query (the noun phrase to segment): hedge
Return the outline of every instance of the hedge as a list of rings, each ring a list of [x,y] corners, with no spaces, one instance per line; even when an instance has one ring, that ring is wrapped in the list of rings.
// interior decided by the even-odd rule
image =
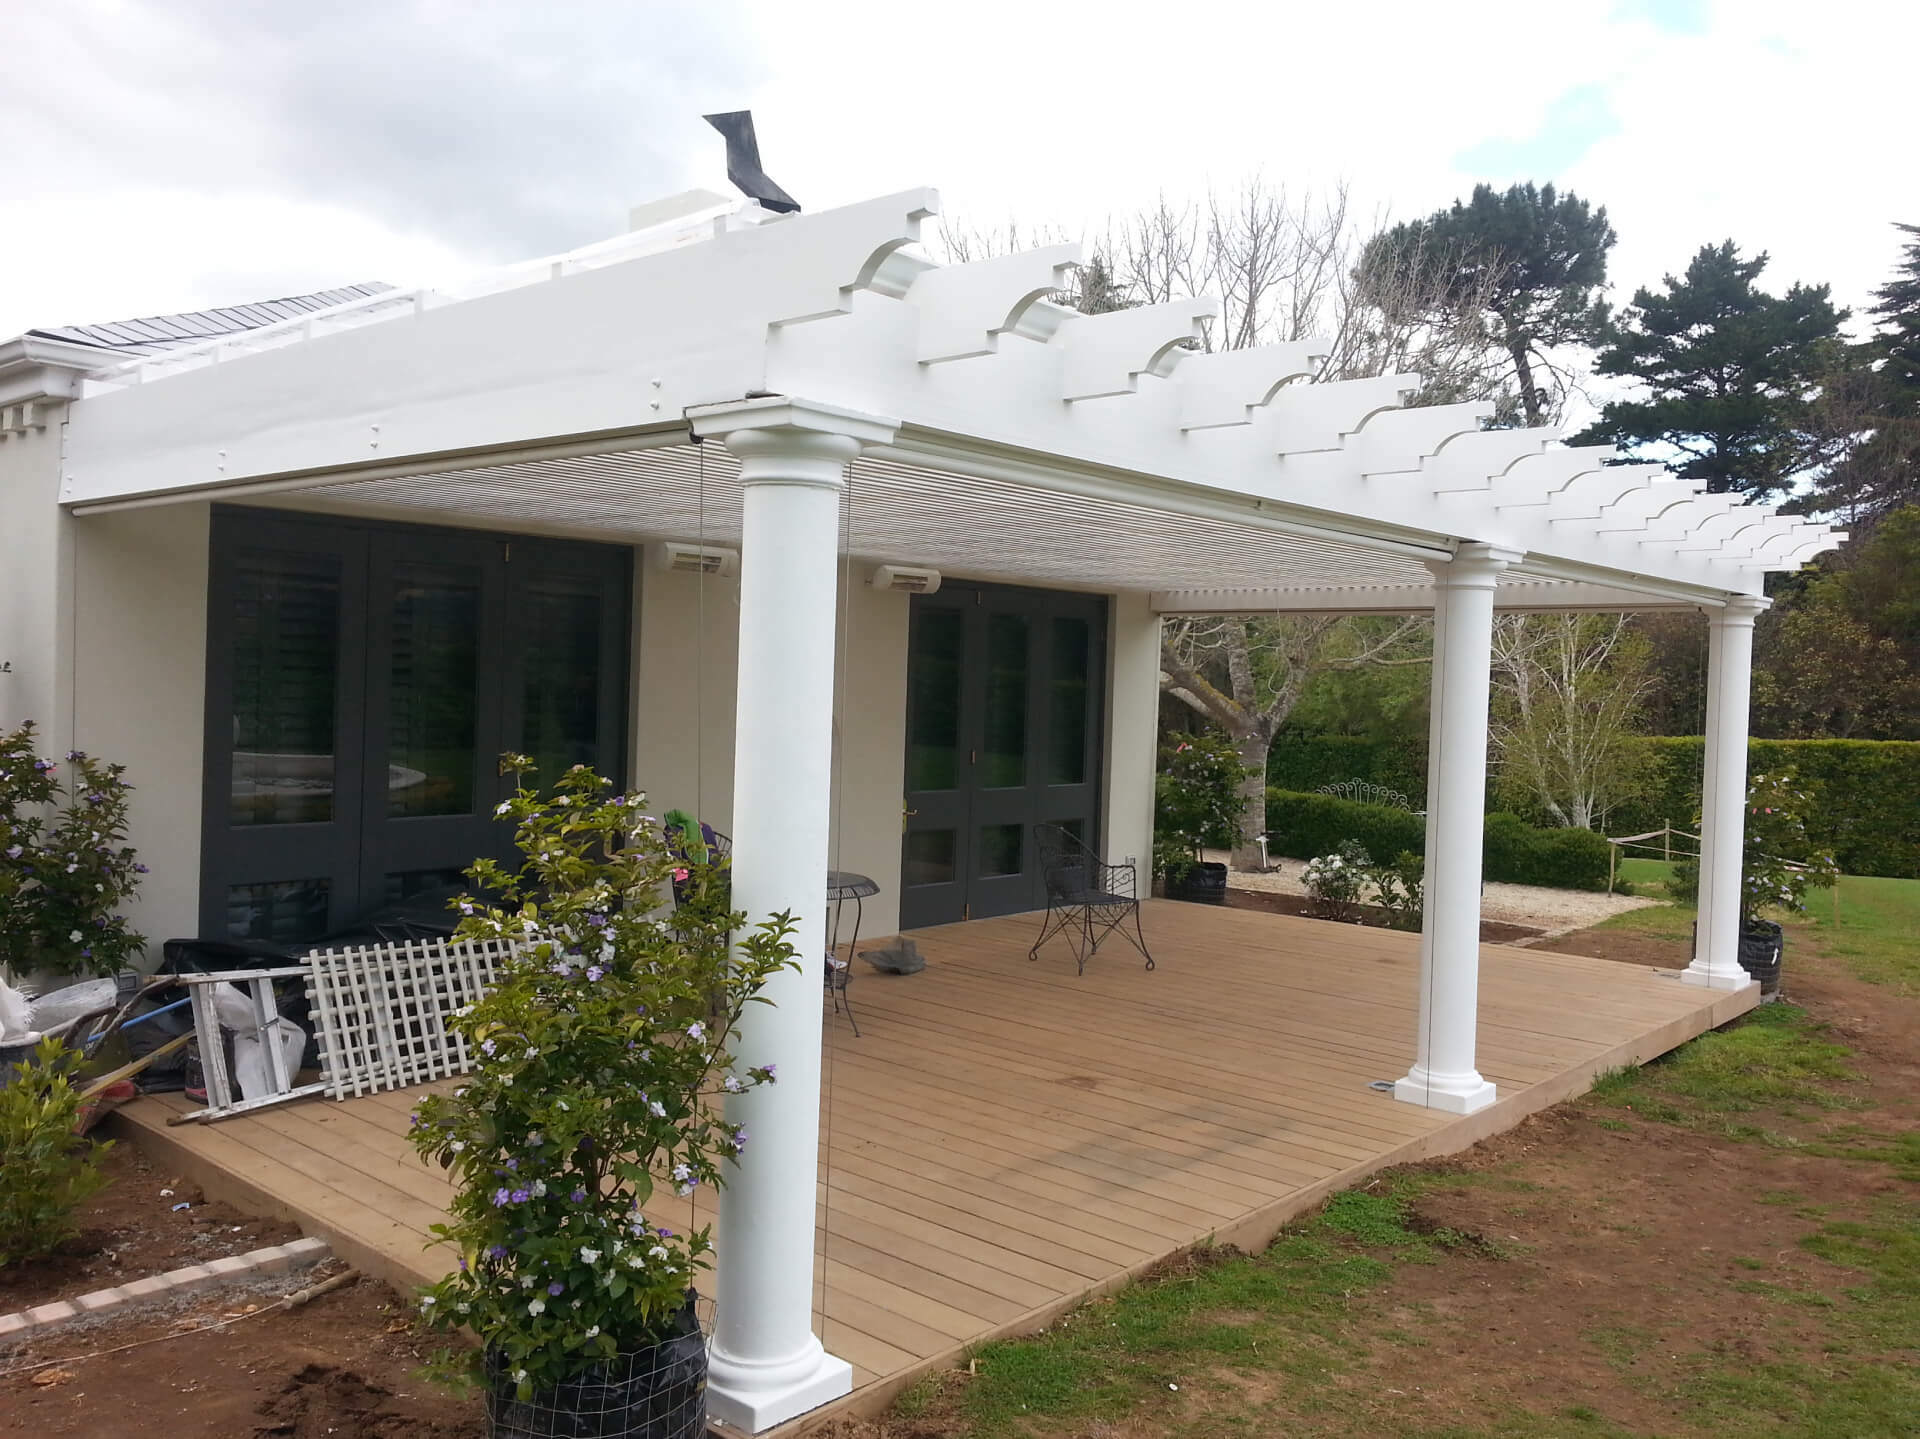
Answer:
[[[1425,818],[1390,806],[1372,805],[1316,794],[1273,788],[1267,791],[1267,824],[1270,852],[1305,859],[1333,851],[1343,840],[1356,840],[1376,859],[1389,861],[1402,852],[1424,853]],[[1483,877],[1487,880],[1554,887],[1604,890],[1607,884],[1610,848],[1602,836],[1587,830],[1535,828],[1512,814],[1494,813],[1486,817]]]
[[[1789,768],[1817,794],[1814,812],[1808,816],[1809,833],[1817,844],[1833,850],[1846,874],[1920,878],[1920,741],[1754,740],[1750,742],[1749,773],[1767,773]],[[1401,790],[1418,806],[1425,788],[1421,755],[1356,736],[1301,736],[1282,733],[1270,751],[1269,782],[1280,789],[1304,793],[1344,779],[1365,779]],[[1659,829],[1665,822],[1690,832],[1699,810],[1704,741],[1699,737],[1644,737],[1651,759],[1637,796],[1611,810],[1604,826],[1608,834],[1625,835]]]
[[[1268,785],[1295,792],[1311,792],[1325,785],[1356,779],[1383,785],[1406,795],[1417,808],[1425,803],[1426,765],[1424,745],[1416,751],[1406,746],[1386,745],[1358,735],[1306,735],[1283,731],[1274,738],[1268,757]]]
[[[1920,879],[1920,742],[1837,740],[1755,740],[1749,742],[1749,773],[1776,773],[1789,768],[1816,796],[1806,824],[1813,843],[1834,852],[1844,873]],[[1699,810],[1704,741],[1699,737],[1656,737],[1640,741],[1654,752],[1641,798],[1616,808],[1607,818],[1607,831],[1617,835],[1652,831],[1667,823],[1691,831]]]

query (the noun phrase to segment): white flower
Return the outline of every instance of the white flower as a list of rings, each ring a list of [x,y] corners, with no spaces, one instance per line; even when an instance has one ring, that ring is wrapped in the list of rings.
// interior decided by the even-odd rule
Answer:
[[[528,1302],[527,1309],[530,1316],[537,1316],[544,1312],[546,1306],[544,1300],[536,1298]]]
[[[456,1304],[456,1308],[459,1313],[465,1314],[470,1312],[471,1306],[467,1301],[461,1301]]]
[[[531,1288],[534,1282],[534,1276],[529,1274],[520,1276],[520,1283],[523,1288]]]
[[[462,1140],[454,1140],[449,1146],[451,1151],[456,1153],[461,1152],[466,1148],[466,1142]]]
[[[739,1092],[742,1087],[738,1079],[735,1075],[729,1074],[724,1081],[724,1087],[727,1092]]]
[[[628,1257],[627,1262],[630,1268],[638,1270],[644,1267],[644,1261],[641,1255],[636,1253]]]
[[[669,1251],[665,1246],[656,1244],[649,1249],[648,1254],[652,1257],[659,1259],[665,1259],[669,1257]],[[637,1259],[634,1263],[638,1267]]]
[[[589,1247],[583,1247],[578,1251],[581,1262],[590,1266],[596,1263],[601,1256],[599,1251]]]
[[[428,1295],[421,1298],[420,1303],[422,1309],[427,1309],[434,1305],[436,1301],[434,1296]]]
[[[535,1198],[543,1198],[547,1192],[547,1187],[543,1180],[536,1180],[529,1187],[530,1194]]]
[[[525,1059],[532,1060],[538,1057],[539,1052],[536,1047],[529,1046],[525,1052]]]
[[[655,1100],[649,1102],[649,1108],[656,1117],[664,1118],[666,1113],[663,1105],[659,1101]]]
[[[510,802],[503,802],[496,807],[494,812],[496,817],[503,816],[510,810]]]
[[[600,1332],[599,1325],[592,1325],[585,1333],[585,1337],[590,1338],[597,1337]]]

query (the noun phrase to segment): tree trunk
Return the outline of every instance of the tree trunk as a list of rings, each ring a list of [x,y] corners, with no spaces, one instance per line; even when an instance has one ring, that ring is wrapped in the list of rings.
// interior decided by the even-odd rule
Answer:
[[[1238,834],[1232,860],[1233,868],[1244,871],[1257,871],[1261,862],[1259,838],[1266,830],[1266,799],[1268,758],[1271,740],[1263,733],[1235,737],[1235,750],[1241,762],[1251,772],[1242,779],[1239,790],[1242,803]]]
[[[1509,340],[1509,352],[1514,364],[1524,413],[1528,426],[1537,427],[1544,423],[1544,410],[1543,397],[1535,387],[1526,343],[1522,340]]]

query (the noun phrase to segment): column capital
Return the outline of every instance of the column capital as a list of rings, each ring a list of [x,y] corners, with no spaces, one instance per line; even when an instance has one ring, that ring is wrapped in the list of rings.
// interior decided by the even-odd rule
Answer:
[[[844,489],[846,464],[869,446],[889,443],[898,431],[898,421],[790,396],[770,395],[690,408],[685,413],[696,437],[720,436],[739,463],[742,486],[769,484],[805,485],[836,490]]]
[[[689,407],[685,413],[694,436],[726,438],[744,432],[780,432],[796,435],[816,434],[849,438],[862,447],[891,443],[901,425],[897,420],[794,396],[762,395],[737,400]]]
[[[1434,575],[1436,588],[1492,588],[1500,573],[1524,559],[1525,552],[1515,548],[1484,542],[1463,542],[1457,546],[1451,560],[1428,560],[1427,565]]]
[[[1772,607],[1772,600],[1764,596],[1745,594],[1730,594],[1722,606],[1704,608],[1711,624],[1717,626],[1752,626],[1759,615]]]

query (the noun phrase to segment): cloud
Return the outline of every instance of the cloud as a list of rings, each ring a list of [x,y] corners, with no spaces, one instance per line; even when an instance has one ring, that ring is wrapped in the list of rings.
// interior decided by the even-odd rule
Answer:
[[[214,0],[65,0],[9,25],[8,85],[0,92],[0,129],[9,135],[10,219],[0,252],[10,271],[44,276],[37,290],[0,299],[0,330],[126,314],[112,270],[81,273],[61,252],[101,250],[96,224],[118,225],[120,269],[144,273],[153,296],[134,311],[254,298],[238,286],[284,274],[278,285],[330,283],[392,272],[422,259],[510,260],[569,248],[620,230],[630,204],[688,187],[695,160],[720,150],[698,115],[749,92],[765,74],[740,2],[717,0],[695,6],[468,3],[454,0],[332,0],[320,5]],[[337,246],[344,233],[389,237],[391,262],[381,264],[377,244]],[[254,213],[229,237],[201,218],[206,217]]]

